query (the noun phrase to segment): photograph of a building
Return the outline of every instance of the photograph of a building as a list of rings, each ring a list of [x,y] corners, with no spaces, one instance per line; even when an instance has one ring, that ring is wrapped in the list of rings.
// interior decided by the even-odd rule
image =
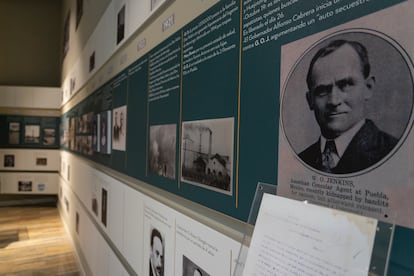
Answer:
[[[196,121],[183,122],[182,149],[182,162],[181,167],[182,181],[227,193],[231,194],[232,190],[233,153],[234,129],[234,118],[219,119]]]

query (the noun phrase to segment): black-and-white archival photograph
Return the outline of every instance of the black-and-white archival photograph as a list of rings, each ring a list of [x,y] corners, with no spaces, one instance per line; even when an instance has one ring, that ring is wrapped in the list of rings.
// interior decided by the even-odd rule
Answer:
[[[182,152],[181,158],[182,160],[181,168],[182,176],[182,181],[229,194],[232,193],[233,154],[234,142],[234,118],[217,119],[183,122],[182,132],[183,131],[181,144]]]
[[[127,112],[126,114],[127,109],[126,105],[113,109],[113,123],[112,121],[113,127],[112,135],[113,137],[112,144],[112,148],[115,150],[125,151],[126,149],[126,129],[127,123],[126,125]]]
[[[25,125],[25,137],[24,141],[25,143],[36,144],[40,143],[40,126],[38,125]]]
[[[32,181],[25,181],[21,180],[23,181],[18,181],[18,191],[21,192],[31,192],[32,190]]]
[[[14,167],[15,165],[15,156],[12,154],[5,154],[4,157],[4,167]]]
[[[398,142],[403,136],[409,124],[413,103],[413,81],[409,65],[399,50],[386,38],[373,31],[350,30],[334,34],[317,42],[302,55],[290,72],[284,90],[282,102],[282,118],[283,130],[290,145],[301,161],[307,166],[323,173],[340,174],[351,174],[373,169],[386,161],[397,147]]]
[[[98,120],[100,123],[100,137],[99,141],[100,143],[99,148],[101,153],[108,154],[112,153],[111,152],[111,121],[112,123],[111,114],[111,110],[106,110],[108,111],[101,112],[99,115]]]
[[[92,124],[92,145],[93,151],[98,152],[99,152],[100,148],[100,141],[99,143],[100,135],[100,116],[97,115],[99,114],[95,114],[93,115]]]
[[[192,261],[187,256],[183,255],[183,276],[210,276],[210,274],[209,274],[199,266]]]
[[[125,5],[123,5],[117,15],[117,40],[116,44],[119,44],[123,39],[125,35]]]
[[[176,136],[177,128],[176,124],[169,124],[165,125],[156,125],[150,126],[149,159],[149,169],[150,173],[159,175],[167,178],[174,179],[176,174],[176,146],[177,148],[176,140]]]
[[[165,251],[165,241],[163,236],[160,231],[156,228],[152,228],[150,232],[150,246],[149,267],[149,271],[148,275],[151,276],[164,276],[164,263],[165,255],[164,257]]]
[[[10,122],[9,125],[9,136],[8,143],[11,144],[19,144],[20,142],[20,123],[18,122]]]
[[[56,141],[56,130],[51,128],[44,128],[43,131],[43,144],[46,145],[55,145]]]

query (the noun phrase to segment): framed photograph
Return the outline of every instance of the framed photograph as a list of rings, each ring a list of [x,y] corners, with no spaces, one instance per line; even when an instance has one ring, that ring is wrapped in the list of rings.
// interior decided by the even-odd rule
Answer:
[[[20,123],[18,122],[10,122],[9,125],[9,136],[8,143],[11,144],[20,144]]]
[[[126,133],[127,129],[126,128],[127,124],[126,119],[127,112],[126,105],[114,109],[112,112],[113,116],[113,120],[112,125],[113,125],[112,138],[112,149],[116,150],[125,151],[126,149]]]
[[[25,125],[25,137],[24,142],[30,144],[39,144],[40,142],[40,126],[38,125]]]
[[[117,40],[116,44],[118,44],[123,40],[125,33],[125,5],[122,7],[118,13],[117,18]]]
[[[100,143],[99,148],[101,153],[108,154],[110,154],[112,145],[111,138],[112,138],[111,133],[111,126],[112,122],[111,115],[111,110],[106,110],[108,111],[101,112],[99,115],[99,119],[98,119],[100,123],[99,128],[100,126],[100,137],[99,141]]]
[[[80,213],[76,212],[75,219],[75,230],[78,235],[79,235],[79,227],[80,219],[79,214]]]
[[[36,160],[36,165],[39,166],[47,166],[47,158],[43,157],[37,157]]]
[[[233,152],[234,142],[234,118],[223,118],[217,119],[194,121],[183,122],[182,148],[181,181],[213,190],[232,195]]]
[[[183,255],[183,276],[210,276],[210,274],[209,274],[187,257],[188,256]]]
[[[32,190],[32,181],[18,181],[18,191],[21,192],[31,192]]]
[[[170,124],[166,125],[154,125],[150,127],[150,134],[149,167],[149,172],[161,176],[172,179],[176,178],[175,177],[176,165],[176,124]]]
[[[47,128],[43,129],[43,144],[46,145],[55,145],[56,141],[56,130],[51,128]]]
[[[15,156],[11,154],[7,154],[5,155],[4,156],[4,167],[14,167],[15,165]]]
[[[106,189],[104,188],[102,188],[102,192],[101,197],[102,195],[101,206],[101,221],[102,223],[106,228],[107,224],[107,207],[108,201],[107,203],[108,197],[108,193]]]

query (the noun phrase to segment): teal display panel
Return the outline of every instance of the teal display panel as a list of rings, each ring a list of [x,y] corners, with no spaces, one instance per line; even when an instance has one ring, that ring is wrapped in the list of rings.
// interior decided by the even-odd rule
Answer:
[[[62,147],[157,187],[173,193],[240,220],[247,221],[257,182],[277,184],[279,159],[279,127],[281,119],[281,76],[289,74],[289,69],[282,68],[282,59],[289,60],[289,52],[284,51],[290,44],[320,33],[326,35],[340,31],[337,27],[347,23],[347,28],[358,28],[354,21],[406,2],[397,0],[383,1],[376,0],[366,1],[336,0],[330,1],[303,1],[281,0],[243,1],[225,0],[218,3],[159,44],[108,82],[77,106],[62,116],[61,137]],[[400,254],[412,255],[412,229],[396,226],[389,270],[390,275],[409,275],[413,273],[412,264]],[[292,104],[292,113],[299,117],[306,117],[305,112]],[[124,142],[113,142],[121,136],[120,125],[126,126]],[[89,129],[77,128],[78,123],[91,121]],[[77,141],[86,141],[87,146],[85,151]],[[121,123],[121,113],[126,114]],[[295,125],[290,127],[295,133]],[[375,22],[370,25],[375,29]]]
[[[152,184],[172,192],[177,192],[177,177],[178,139],[180,116],[180,99],[181,45],[181,32],[174,34],[148,53],[148,97],[147,140],[147,163],[146,180]]]
[[[147,82],[148,78],[148,59],[146,56],[134,62],[127,70],[128,74],[128,118],[127,127],[128,131],[127,148],[127,158],[126,171],[131,176],[138,179],[145,180],[147,171],[147,129],[148,124],[147,120],[148,104],[148,86]]]
[[[0,115],[0,129],[2,130],[0,134],[0,147],[5,148],[49,148],[54,149],[59,148],[59,131],[60,117],[23,116],[11,115]]]

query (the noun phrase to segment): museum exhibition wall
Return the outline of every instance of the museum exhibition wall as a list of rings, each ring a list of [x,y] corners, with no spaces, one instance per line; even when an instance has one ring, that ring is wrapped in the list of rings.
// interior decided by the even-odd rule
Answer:
[[[413,133],[413,31],[410,25],[414,1],[353,1],[343,0],[321,1],[278,0],[170,1],[83,1],[65,1],[63,6],[62,79],[59,125],[55,128],[44,121],[33,123],[32,118],[5,114],[1,122],[12,132],[16,130],[39,133],[38,138],[48,137],[53,128],[60,151],[58,196],[61,215],[74,242],[85,273],[96,275],[146,275],[150,269],[153,234],[159,232],[164,261],[162,267],[165,275],[186,275],[197,268],[205,275],[230,275],[241,273],[246,251],[253,231],[251,208],[257,200],[257,188],[266,185],[282,196],[379,220],[368,271],[381,275],[410,275],[414,270],[410,257],[414,243],[412,198],[414,194],[412,157]],[[363,142],[353,140],[338,150],[341,160],[331,169],[311,154],[320,136],[340,132],[344,129],[359,133]],[[354,75],[333,81],[327,77],[346,67],[342,62],[352,58],[332,59],[339,54],[354,55],[365,62],[363,79]],[[334,102],[360,80],[362,84],[361,106],[349,101],[333,110]],[[361,123],[352,129],[343,118],[352,111]],[[322,118],[322,101],[329,98],[330,113]],[[10,136],[1,138],[5,147],[3,157],[9,156]],[[327,72],[318,75],[322,61],[330,61]],[[32,140],[18,136],[22,148]],[[337,48],[331,53],[321,54],[325,47]],[[34,151],[34,161],[44,156]],[[345,147],[355,147],[353,154]]]

